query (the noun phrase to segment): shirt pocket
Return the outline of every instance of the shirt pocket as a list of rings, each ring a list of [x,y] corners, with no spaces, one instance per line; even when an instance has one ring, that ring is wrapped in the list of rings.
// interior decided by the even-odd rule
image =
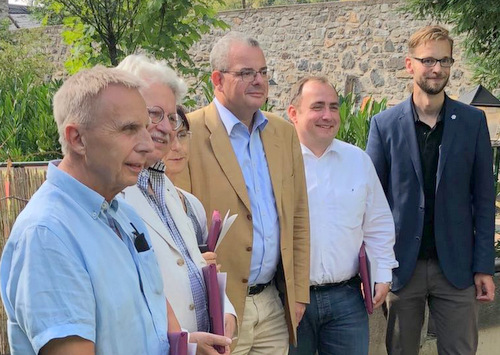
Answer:
[[[361,184],[359,185],[351,186],[338,190],[338,191],[335,197],[336,213],[337,223],[345,227],[353,229],[360,227],[362,225],[366,203],[367,189],[366,185]]]
[[[147,281],[152,291],[156,294],[161,294],[163,290],[163,283],[159,267],[156,258],[156,256],[152,249],[138,253],[138,259],[141,266],[140,268],[142,273],[141,278],[143,281]]]

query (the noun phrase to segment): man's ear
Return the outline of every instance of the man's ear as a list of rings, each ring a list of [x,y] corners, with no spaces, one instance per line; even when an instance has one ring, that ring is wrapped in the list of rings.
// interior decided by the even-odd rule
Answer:
[[[296,124],[297,120],[297,111],[295,107],[296,106],[290,105],[289,106],[287,110],[287,113],[290,120],[293,124]]]
[[[217,71],[213,71],[211,75],[211,79],[215,90],[222,91],[223,73],[219,71],[215,70]]]
[[[78,124],[70,123],[65,128],[64,132],[67,143],[70,150],[78,154],[84,155],[86,150],[85,140],[81,133],[82,128]]]
[[[414,71],[413,71],[411,58],[408,56],[406,56],[405,61],[405,65],[406,71],[410,74],[414,74]]]

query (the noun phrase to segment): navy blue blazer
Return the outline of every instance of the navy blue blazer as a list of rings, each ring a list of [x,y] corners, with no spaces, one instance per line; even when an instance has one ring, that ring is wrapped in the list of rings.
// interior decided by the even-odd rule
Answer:
[[[439,153],[435,202],[435,240],[439,263],[446,278],[457,288],[462,289],[472,286],[474,273],[494,274],[494,239],[495,197],[492,152],[484,111],[445,97],[444,130]],[[372,117],[366,151],[372,159],[385,192],[393,214],[396,232],[395,254],[400,266],[393,270],[393,283],[392,290],[397,291],[409,281],[415,268],[420,248],[424,218],[424,195],[422,170],[411,105],[411,97],[405,101]]]

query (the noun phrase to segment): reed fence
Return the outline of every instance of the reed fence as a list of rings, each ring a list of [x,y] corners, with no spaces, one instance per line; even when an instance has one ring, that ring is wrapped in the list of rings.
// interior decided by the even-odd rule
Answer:
[[[46,168],[31,168],[18,167],[14,168],[8,168],[0,171],[0,251],[1,253],[10,233],[13,225],[17,217],[26,205],[30,198],[45,180],[46,176]],[[7,318],[3,305],[0,311],[0,354],[8,354],[10,352],[7,335]]]

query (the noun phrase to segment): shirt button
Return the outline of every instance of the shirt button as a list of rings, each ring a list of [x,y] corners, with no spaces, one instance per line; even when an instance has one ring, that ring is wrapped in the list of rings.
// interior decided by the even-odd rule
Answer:
[[[252,221],[252,216],[253,215],[249,214],[246,216],[249,221]]]
[[[193,311],[195,308],[194,304],[190,304],[189,306],[189,310]]]
[[[248,283],[248,279],[244,279],[246,278],[242,279],[242,283]]]
[[[415,238],[418,242],[420,240],[420,236],[416,236]]]
[[[178,259],[177,262],[178,267],[179,266],[183,266],[184,264],[184,260],[182,259]]]
[[[97,214],[98,213],[94,212],[93,211],[92,216],[94,219],[97,218]]]
[[[252,251],[252,247],[247,247],[246,250],[247,251],[249,252]]]

